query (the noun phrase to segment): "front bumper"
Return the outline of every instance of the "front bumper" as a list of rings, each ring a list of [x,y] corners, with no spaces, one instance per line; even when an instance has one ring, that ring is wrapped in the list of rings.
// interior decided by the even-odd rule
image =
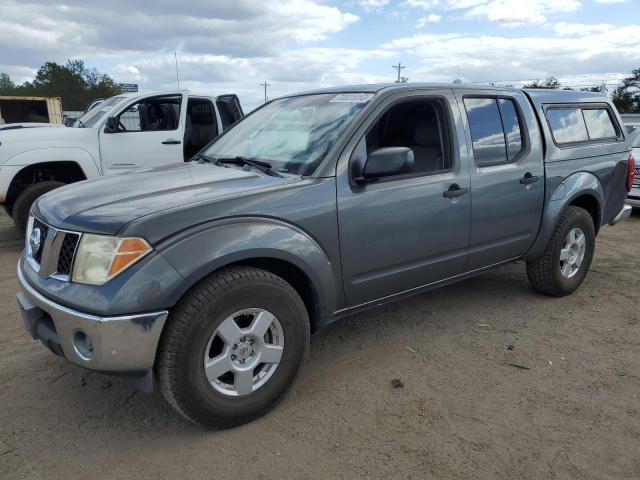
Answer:
[[[143,314],[103,317],[88,314],[71,309],[47,299],[32,287],[24,277],[20,261],[18,265],[17,274],[22,291],[17,296],[26,329],[34,339],[39,339],[55,353],[63,356],[73,363],[90,369],[111,373],[125,373],[148,372],[153,366],[157,347],[163,327],[168,315],[168,310]]]
[[[625,204],[618,214],[608,223],[612,226],[626,219],[631,215],[632,209],[631,205],[629,205]]]

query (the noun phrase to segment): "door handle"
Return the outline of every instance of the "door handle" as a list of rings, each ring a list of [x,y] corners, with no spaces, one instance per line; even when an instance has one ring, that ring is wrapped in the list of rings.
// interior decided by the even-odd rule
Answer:
[[[179,140],[172,139],[168,139],[164,141],[163,140],[162,144],[167,145],[174,145],[181,144],[181,141]]]
[[[457,184],[452,184],[449,188],[449,189],[443,192],[443,196],[446,198],[454,198],[459,197],[465,195],[469,192],[469,188],[462,188]]]
[[[529,185],[538,181],[539,180],[539,176],[535,176],[533,175],[529,172],[528,172],[520,179],[520,183],[524,185]]]

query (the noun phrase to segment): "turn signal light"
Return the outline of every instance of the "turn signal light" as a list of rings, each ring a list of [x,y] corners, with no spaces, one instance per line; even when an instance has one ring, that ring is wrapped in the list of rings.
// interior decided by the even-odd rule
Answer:
[[[627,187],[627,191],[630,191],[632,187],[634,179],[635,169],[635,158],[632,154],[629,158],[628,163],[628,174],[626,186]]]

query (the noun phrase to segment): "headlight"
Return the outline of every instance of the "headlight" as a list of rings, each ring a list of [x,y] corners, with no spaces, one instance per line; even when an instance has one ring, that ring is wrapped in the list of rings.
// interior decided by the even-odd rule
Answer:
[[[132,237],[126,238],[89,234],[83,234],[78,248],[76,252],[72,276],[72,281],[86,284],[101,285],[116,276],[141,259],[153,249],[144,239]]]

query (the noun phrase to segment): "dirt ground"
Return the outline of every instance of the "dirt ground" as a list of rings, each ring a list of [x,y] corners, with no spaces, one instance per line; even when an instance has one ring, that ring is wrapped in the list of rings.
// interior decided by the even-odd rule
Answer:
[[[583,286],[573,295],[557,300],[537,294],[528,286],[523,264],[510,265],[463,282],[343,320],[312,339],[310,354],[291,392],[273,412],[255,422],[227,431],[206,431],[183,420],[168,407],[159,394],[140,394],[118,380],[80,369],[55,356],[25,333],[14,299],[17,286],[14,270],[22,244],[10,226],[0,226],[0,479],[95,479],[117,478],[166,479],[386,478],[397,479],[640,479],[640,214],[618,226],[604,228],[598,238],[595,260]],[[400,379],[404,387],[393,388],[392,379]]]

